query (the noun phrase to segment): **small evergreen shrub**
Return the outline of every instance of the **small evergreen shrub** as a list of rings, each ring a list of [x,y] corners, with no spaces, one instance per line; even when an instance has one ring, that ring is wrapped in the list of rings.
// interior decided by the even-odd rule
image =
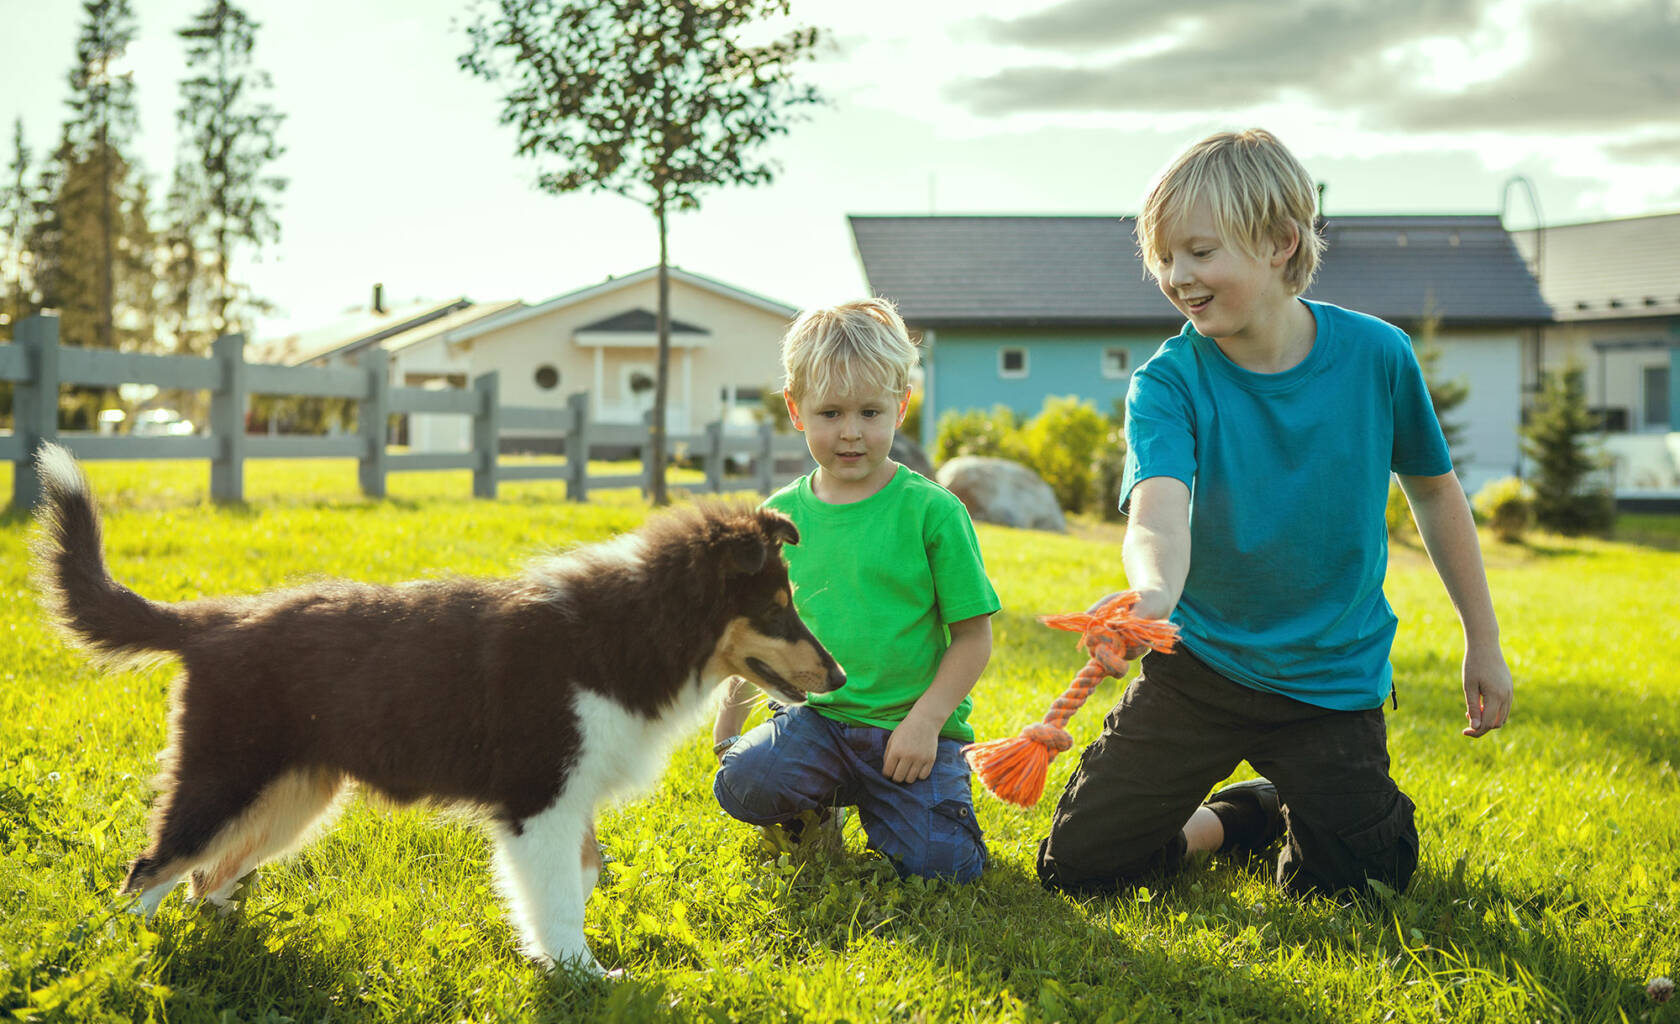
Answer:
[[[1597,425],[1586,403],[1583,370],[1573,363],[1562,370],[1545,373],[1541,393],[1523,431],[1525,453],[1537,466],[1533,480],[1536,520],[1541,527],[1566,534],[1606,533],[1614,523],[1614,499],[1607,489],[1593,483],[1591,476],[1601,468],[1601,460],[1594,448],[1592,437]]]

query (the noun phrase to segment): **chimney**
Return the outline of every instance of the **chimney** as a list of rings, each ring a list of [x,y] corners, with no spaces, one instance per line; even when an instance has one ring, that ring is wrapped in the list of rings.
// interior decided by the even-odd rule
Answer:
[[[383,299],[383,287],[382,283],[377,283],[373,286],[372,303],[372,311],[376,314],[382,314],[386,312]]]

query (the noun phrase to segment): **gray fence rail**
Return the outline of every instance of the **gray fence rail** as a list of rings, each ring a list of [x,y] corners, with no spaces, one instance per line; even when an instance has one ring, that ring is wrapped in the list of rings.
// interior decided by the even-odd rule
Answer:
[[[365,351],[355,366],[297,367],[246,362],[242,335],[218,338],[207,358],[60,347],[57,316],[35,316],[19,322],[13,344],[0,344],[0,380],[13,382],[13,431],[0,434],[0,459],[14,464],[12,505],[26,509],[38,503],[41,488],[32,455],[43,442],[59,442],[83,460],[203,459],[210,463],[210,491],[214,501],[243,501],[245,465],[250,459],[328,457],[357,458],[359,483],[364,495],[383,498],[390,472],[471,469],[473,496],[494,499],[501,481],[564,479],[568,500],[585,501],[591,489],[637,486],[649,493],[656,471],[651,459],[651,415],[643,425],[591,423],[587,395],[573,394],[564,408],[501,406],[495,372],[473,378],[470,388],[443,391],[390,386],[388,352],[375,346]],[[59,390],[66,384],[115,388],[127,383],[210,392],[208,435],[153,437],[59,434]],[[748,490],[768,493],[811,465],[802,438],[775,434],[767,422],[752,434],[730,433],[717,421],[697,433],[668,435],[667,452],[682,448],[701,459],[708,493]],[[358,403],[358,433],[340,436],[247,434],[245,410],[251,394],[350,399]],[[456,414],[471,419],[471,450],[455,452],[391,452],[386,431],[391,414]],[[539,431],[565,438],[565,460],[532,464],[507,463],[499,457],[503,431]],[[643,466],[637,474],[588,475],[589,452],[602,446],[637,449]],[[755,472],[745,476],[727,475],[727,457],[750,453]],[[778,464],[798,460],[794,473],[778,473]]]

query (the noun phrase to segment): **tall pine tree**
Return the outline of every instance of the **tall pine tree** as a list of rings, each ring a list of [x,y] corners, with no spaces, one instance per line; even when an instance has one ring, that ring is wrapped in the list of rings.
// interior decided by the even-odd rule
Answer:
[[[252,66],[258,24],[228,0],[210,0],[187,27],[176,33],[185,42],[187,66],[194,74],[181,82],[181,103],[176,114],[182,142],[170,195],[170,223],[166,232],[171,270],[167,276],[179,346],[193,352],[218,334],[250,329],[252,316],[267,306],[232,277],[235,250],[248,246],[256,251],[279,238],[280,228],[274,212],[287,180],[269,172],[272,164],[285,152],[276,137],[284,116],[262,97],[273,87],[269,74]],[[192,291],[201,283],[207,323],[194,330]]]
[[[13,154],[4,190],[0,195],[0,217],[4,223],[5,238],[4,263],[4,315],[0,317],[0,328],[7,339],[14,336],[16,325],[24,314],[24,297],[27,277],[25,257],[31,210],[27,176],[33,157],[25,140],[22,117],[14,121]]]
[[[133,75],[120,67],[138,29],[128,0],[83,0],[85,19],[77,42],[76,61],[69,75],[71,94],[67,101],[72,113],[56,158],[63,172],[56,201],[67,247],[57,255],[60,279],[50,284],[64,316],[60,337],[68,343],[105,348],[129,348],[150,344],[150,323],[145,321],[147,302],[134,301],[151,293],[151,237],[146,222],[146,192],[138,170],[124,154],[138,126]],[[82,310],[91,316],[92,324],[78,323]],[[94,233],[90,239],[82,230],[90,220]]]

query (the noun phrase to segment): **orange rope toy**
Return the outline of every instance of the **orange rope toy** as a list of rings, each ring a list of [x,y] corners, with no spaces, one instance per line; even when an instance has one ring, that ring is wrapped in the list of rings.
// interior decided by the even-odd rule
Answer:
[[[1127,648],[1143,645],[1163,653],[1173,651],[1180,629],[1166,620],[1136,618],[1130,613],[1140,597],[1136,591],[1127,591],[1098,606],[1092,612],[1039,616],[1042,623],[1053,628],[1083,633],[1079,646],[1091,656],[1065,692],[1058,696],[1041,722],[1029,724],[1015,737],[971,744],[963,748],[964,756],[986,789],[1001,800],[1028,808],[1041,799],[1049,762],[1073,744],[1065,725],[1106,675],[1123,673]]]

